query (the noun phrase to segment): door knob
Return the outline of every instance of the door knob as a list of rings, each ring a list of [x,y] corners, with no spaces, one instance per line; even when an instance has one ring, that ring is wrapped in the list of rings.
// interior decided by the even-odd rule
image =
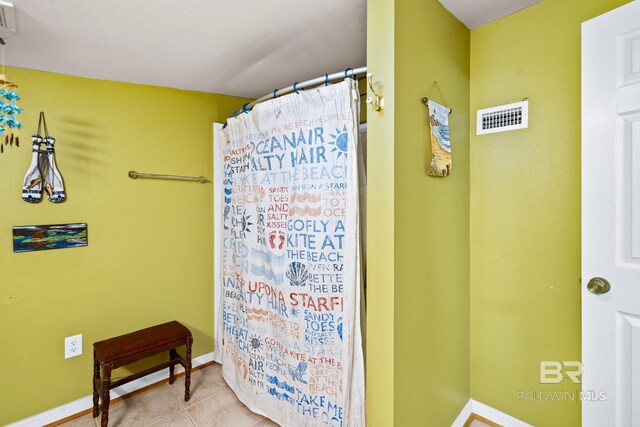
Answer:
[[[606,279],[599,277],[594,277],[588,282],[587,289],[594,294],[598,295],[608,293],[611,287],[609,283]]]

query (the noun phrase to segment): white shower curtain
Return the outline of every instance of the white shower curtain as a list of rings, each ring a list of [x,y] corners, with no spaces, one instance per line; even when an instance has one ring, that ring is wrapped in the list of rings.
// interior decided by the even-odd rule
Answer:
[[[359,96],[355,80],[347,79],[342,82],[292,94],[258,104],[253,110],[229,119],[227,127],[220,132],[224,174],[222,229],[222,254],[221,285],[216,302],[216,359],[222,362],[223,376],[240,400],[253,410],[284,426],[364,426],[364,377],[360,309],[360,250],[357,142]]]

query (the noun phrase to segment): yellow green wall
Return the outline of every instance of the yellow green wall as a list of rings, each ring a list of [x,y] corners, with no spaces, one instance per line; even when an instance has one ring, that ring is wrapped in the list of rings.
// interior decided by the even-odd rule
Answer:
[[[92,342],[173,319],[183,322],[194,333],[194,357],[213,351],[212,184],[144,180],[134,181],[127,177],[128,170],[212,177],[212,121],[223,121],[228,114],[247,100],[226,96],[74,77],[65,75],[10,68],[5,73],[20,86],[23,128],[20,149],[6,150],[0,157],[0,327],[3,345],[0,354],[0,426],[91,394]],[[48,202],[29,204],[21,200],[21,185],[32,154],[29,135],[36,132],[38,113],[45,110],[49,132],[57,138],[56,159],[66,185],[68,201],[57,206]],[[13,254],[11,241],[12,225],[87,222],[88,247]],[[80,333],[84,337],[83,356],[64,360],[64,337]]]
[[[580,354],[580,23],[628,0],[549,0],[470,32],[433,0],[397,2],[370,0],[368,4],[368,66],[387,102],[384,113],[368,111],[368,277],[367,418],[370,426],[449,425],[470,396],[535,425],[579,426],[580,404],[568,402],[520,402],[516,392],[542,390],[538,377],[539,360],[579,360]],[[19,84],[24,109],[23,147],[0,155],[0,320],[6,345],[0,356],[1,399],[0,424],[12,422],[90,393],[91,342],[176,317],[195,332],[195,356],[211,351],[213,341],[211,184],[133,181],[125,177],[128,170],[211,176],[211,122],[221,120],[246,99],[89,79],[11,68],[6,73]],[[66,203],[29,205],[20,200],[20,185],[30,157],[28,135],[34,131],[39,110],[46,111],[51,132],[59,140],[57,158],[70,197]],[[425,171],[429,157],[426,109],[419,100],[437,79],[454,113],[451,117],[453,172],[447,179],[427,177]],[[17,255],[11,252],[11,226],[16,225],[76,222],[89,223],[89,247]],[[468,111],[523,99],[530,98],[530,129],[510,133],[468,137],[476,122]],[[84,333],[84,356],[63,360],[63,337]],[[573,391],[578,388],[565,383],[548,389]],[[38,393],[45,384],[55,384],[55,393]]]
[[[369,105],[363,104],[367,111],[367,310],[366,365],[366,409],[367,425],[371,427],[387,427],[393,425],[394,405],[394,243],[394,109],[394,2],[386,0],[369,0],[367,23],[367,69],[374,73],[374,86],[377,92],[384,94],[386,101],[385,109],[376,113]]]
[[[395,426],[449,426],[469,399],[469,95],[469,61],[470,31],[435,0],[395,1],[395,245],[394,264],[395,302]],[[447,179],[427,176],[426,171],[431,159],[427,109],[420,101],[426,95],[439,102],[444,102],[438,90],[431,86],[437,80],[445,100],[453,110],[450,119],[452,154],[452,173]]]
[[[472,31],[471,36],[471,111],[530,98],[529,129],[498,134],[471,137],[471,395],[475,399],[537,426],[580,426],[580,404],[572,402],[519,401],[517,391],[577,391],[579,386],[566,382],[544,388],[539,382],[539,364],[541,360],[580,360],[581,349],[580,308],[580,74],[581,23],[627,2],[628,0],[545,0],[537,5]],[[475,115],[470,126],[475,130]]]
[[[377,91],[385,97],[385,110],[377,113],[368,106],[368,233],[367,408],[368,426],[450,425],[469,398],[469,50],[470,32],[435,0],[402,2],[370,0],[368,4],[368,69],[373,72]],[[419,100],[429,94],[441,102],[438,94],[429,90],[436,79],[454,111],[450,121],[453,147],[453,174],[445,179],[426,176],[430,156],[427,109]]]

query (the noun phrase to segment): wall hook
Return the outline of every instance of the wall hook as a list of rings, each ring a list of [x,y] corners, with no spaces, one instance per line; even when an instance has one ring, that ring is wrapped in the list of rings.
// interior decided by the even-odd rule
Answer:
[[[377,94],[373,87],[373,73],[367,73],[366,78],[367,76],[368,86],[373,96],[367,97],[366,102],[367,104],[371,104],[376,111],[380,111],[384,109],[384,97]]]

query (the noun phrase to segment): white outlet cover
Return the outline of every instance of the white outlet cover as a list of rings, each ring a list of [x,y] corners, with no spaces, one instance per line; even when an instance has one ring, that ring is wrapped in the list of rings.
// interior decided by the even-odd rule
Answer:
[[[82,354],[82,333],[77,335],[71,336],[65,338],[65,359],[78,356]]]

